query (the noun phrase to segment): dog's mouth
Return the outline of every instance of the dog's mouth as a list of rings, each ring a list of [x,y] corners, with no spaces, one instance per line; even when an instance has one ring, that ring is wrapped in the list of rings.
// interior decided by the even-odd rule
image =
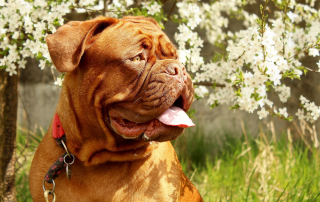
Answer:
[[[177,138],[182,133],[184,128],[195,126],[191,120],[186,113],[184,103],[184,98],[181,96],[179,96],[174,103],[159,116],[145,122],[138,122],[124,118],[116,114],[109,114],[110,124],[114,131],[126,139],[137,139],[148,140],[165,141]]]

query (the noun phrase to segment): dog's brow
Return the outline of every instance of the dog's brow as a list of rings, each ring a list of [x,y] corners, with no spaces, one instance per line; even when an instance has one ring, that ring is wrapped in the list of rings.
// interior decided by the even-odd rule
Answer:
[[[139,52],[143,49],[148,49],[148,50],[152,49],[153,45],[152,40],[144,34],[139,33],[135,35],[134,34],[134,39],[136,39],[132,41],[132,45],[133,44],[126,52],[126,55],[132,56],[138,52]]]
[[[139,40],[137,44],[138,44],[145,49],[151,49],[153,46],[152,40],[150,38],[146,37],[142,38],[141,40]]]
[[[140,43],[146,40],[151,40],[151,42],[153,38],[152,34],[141,30],[142,29],[137,29],[134,33],[133,37],[136,39],[135,45],[136,44]]]

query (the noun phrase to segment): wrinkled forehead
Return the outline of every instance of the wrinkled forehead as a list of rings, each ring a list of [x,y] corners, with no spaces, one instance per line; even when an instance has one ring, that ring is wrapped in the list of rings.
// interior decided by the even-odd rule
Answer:
[[[165,35],[162,31],[158,25],[154,20],[148,19],[137,19],[125,18],[121,20],[120,21],[118,24],[120,28],[121,29],[130,30],[134,32],[139,32],[140,34],[144,34],[150,37],[154,36],[153,37],[157,38],[157,36],[161,35]]]
[[[110,43],[107,42],[106,44],[110,50],[122,52],[130,52],[130,48],[134,53],[139,49],[153,49],[157,52],[161,51],[161,55],[170,56],[176,56],[176,49],[170,40],[162,30],[161,30],[159,26],[151,22],[139,21],[132,21],[122,20],[115,25],[109,28],[104,32],[102,37],[104,41],[109,41]],[[128,49],[128,51],[124,51],[124,49]]]

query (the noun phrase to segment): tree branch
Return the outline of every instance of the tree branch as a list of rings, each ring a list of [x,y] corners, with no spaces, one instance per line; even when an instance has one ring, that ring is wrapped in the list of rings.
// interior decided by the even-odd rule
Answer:
[[[227,87],[223,84],[216,84],[209,82],[195,82],[192,84],[196,85],[207,86],[211,87],[215,85],[217,87]]]
[[[177,1],[178,0],[175,0],[167,16],[167,18],[168,20],[173,11],[176,5]],[[164,21],[163,25],[165,25],[167,21]]]
[[[309,71],[316,72],[316,73],[320,73],[319,71],[313,70],[307,67],[303,67]]]
[[[289,60],[296,57],[297,56],[301,53],[306,51],[310,49],[311,48],[313,48],[318,45],[317,43],[315,44],[310,46],[306,48],[305,48],[298,52],[294,55],[287,59],[288,60]]]

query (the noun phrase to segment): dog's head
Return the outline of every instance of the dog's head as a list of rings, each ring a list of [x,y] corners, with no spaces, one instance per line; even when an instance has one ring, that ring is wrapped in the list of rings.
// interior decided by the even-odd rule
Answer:
[[[119,146],[120,142],[139,142],[144,142],[149,140],[160,141],[173,140],[183,132],[183,128],[164,124],[156,119],[171,107],[175,106],[187,112],[193,100],[194,91],[191,79],[185,68],[178,60],[178,54],[176,49],[154,20],[142,17],[126,17],[120,20],[111,18],[100,17],[92,20],[81,22],[70,22],[59,28],[55,34],[49,35],[46,39],[52,60],[56,68],[61,72],[67,72],[62,91],[67,93],[62,94],[60,100],[66,100],[72,107],[71,113],[61,105],[58,113],[69,113],[68,117],[76,120],[77,126],[69,132],[80,133],[82,137],[89,133],[91,139],[93,135],[102,139],[101,130],[108,140],[108,144],[112,142]],[[69,120],[62,117],[62,123]]]

